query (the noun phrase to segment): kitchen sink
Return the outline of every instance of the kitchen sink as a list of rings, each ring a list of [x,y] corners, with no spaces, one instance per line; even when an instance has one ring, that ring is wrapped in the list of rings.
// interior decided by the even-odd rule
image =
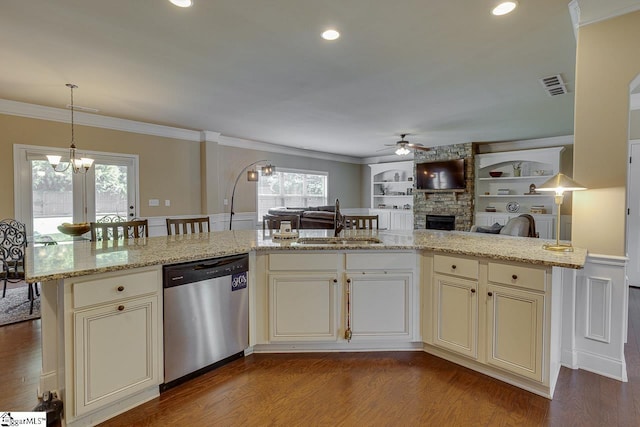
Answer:
[[[379,238],[373,237],[307,237],[303,238],[298,238],[294,243],[301,245],[334,245],[338,246],[351,245],[359,245],[382,244],[382,242]]]

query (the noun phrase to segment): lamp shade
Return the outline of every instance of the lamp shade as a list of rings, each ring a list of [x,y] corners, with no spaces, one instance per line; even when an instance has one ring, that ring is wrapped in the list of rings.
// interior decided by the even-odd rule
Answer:
[[[251,182],[255,182],[258,181],[258,174],[256,170],[249,170],[247,173],[247,180]]]
[[[554,191],[561,194],[565,191],[573,191],[586,190],[587,188],[580,184],[576,182],[567,176],[561,173],[558,173],[552,177],[540,186],[535,188],[538,191]]]

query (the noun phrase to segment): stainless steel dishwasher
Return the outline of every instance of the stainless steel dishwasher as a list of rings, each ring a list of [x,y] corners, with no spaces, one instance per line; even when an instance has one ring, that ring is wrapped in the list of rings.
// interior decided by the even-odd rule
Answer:
[[[243,356],[248,343],[248,255],[245,254],[174,265],[163,266],[164,308],[164,384],[160,385],[161,392],[227,362]]]

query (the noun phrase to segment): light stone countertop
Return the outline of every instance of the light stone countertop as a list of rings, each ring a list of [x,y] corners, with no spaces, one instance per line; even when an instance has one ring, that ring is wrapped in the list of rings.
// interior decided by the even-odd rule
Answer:
[[[26,257],[26,279],[33,282],[60,279],[147,266],[170,264],[257,251],[289,250],[293,251],[316,250],[421,250],[481,257],[499,260],[521,262],[538,265],[555,266],[577,269],[582,268],[586,261],[587,249],[575,248],[574,252],[557,253],[541,249],[545,240],[466,232],[427,230],[401,231],[348,231],[346,236],[357,240],[373,236],[381,240],[382,244],[361,244],[356,241],[339,245],[299,245],[293,240],[278,240],[260,230],[235,230],[188,235],[154,237],[117,242],[75,242],[67,244],[28,247]],[[333,235],[333,230],[301,230],[301,237],[327,237]]]

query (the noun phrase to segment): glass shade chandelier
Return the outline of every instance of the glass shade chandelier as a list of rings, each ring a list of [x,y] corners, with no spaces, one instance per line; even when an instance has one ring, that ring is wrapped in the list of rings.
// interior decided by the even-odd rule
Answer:
[[[46,156],[54,171],[59,172],[65,172],[71,166],[73,173],[87,173],[93,164],[94,160],[90,158],[82,157],[77,152],[74,136],[74,109],[73,90],[79,86],[69,83],[65,85],[71,90],[71,103],[70,107],[71,111],[71,142],[69,154],[69,161],[65,167],[61,166],[61,160],[62,156],[58,155],[48,155]]]

